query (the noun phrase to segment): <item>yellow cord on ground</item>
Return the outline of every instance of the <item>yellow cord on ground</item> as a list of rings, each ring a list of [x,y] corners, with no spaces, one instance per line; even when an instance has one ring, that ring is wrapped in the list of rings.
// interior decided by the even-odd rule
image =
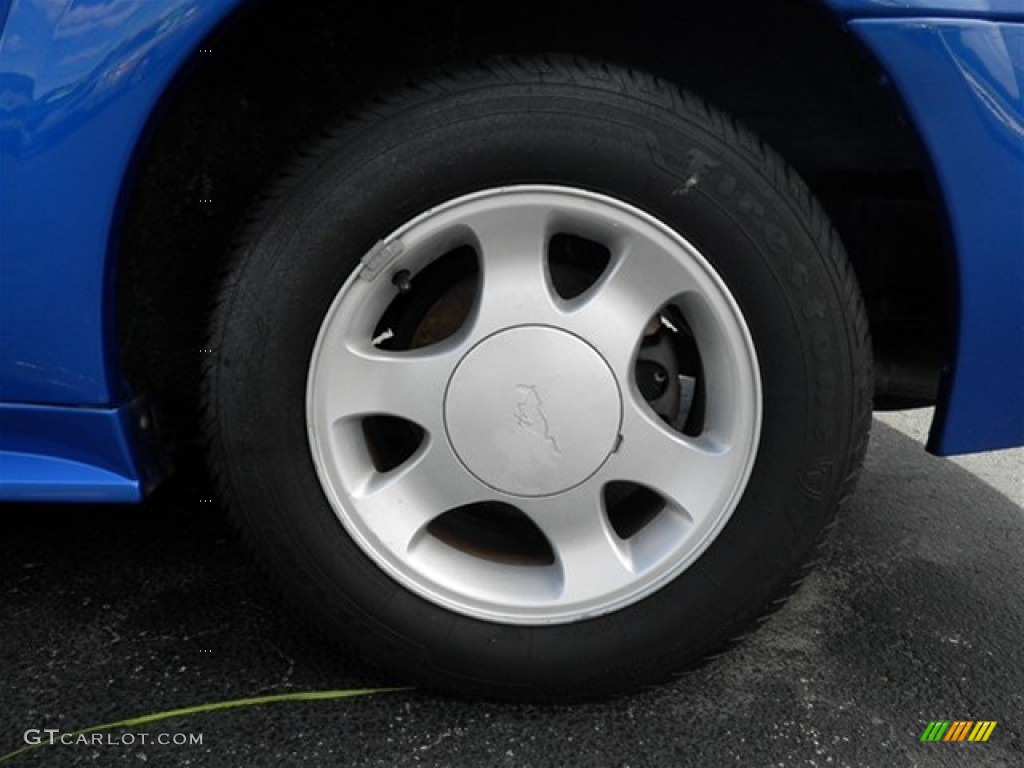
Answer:
[[[141,716],[120,721],[89,727],[60,735],[76,736],[97,731],[148,724],[164,720],[224,710],[283,702],[305,702],[350,698],[382,693],[408,691],[413,689],[408,687],[383,688],[317,691],[277,694],[223,701],[180,708]],[[50,745],[51,741],[24,747],[0,757],[0,764],[31,751]]]

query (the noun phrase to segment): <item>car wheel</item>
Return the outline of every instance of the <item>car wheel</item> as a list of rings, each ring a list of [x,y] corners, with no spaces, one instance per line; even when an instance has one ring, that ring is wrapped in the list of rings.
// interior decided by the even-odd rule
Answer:
[[[233,518],[266,563],[329,630],[402,679],[449,691],[506,698],[565,699],[603,695],[662,680],[733,639],[793,590],[852,485],[864,451],[870,417],[870,351],[858,287],[835,234],[799,179],[755,137],[700,100],[648,75],[585,60],[503,60],[423,79],[346,119],[290,168],[253,218],[216,306],[205,385],[212,462]]]

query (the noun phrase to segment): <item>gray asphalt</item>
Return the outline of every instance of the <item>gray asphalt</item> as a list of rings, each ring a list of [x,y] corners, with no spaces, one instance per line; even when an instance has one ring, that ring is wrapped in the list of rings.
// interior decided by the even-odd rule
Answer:
[[[837,529],[829,557],[786,607],[737,648],[661,688],[610,701],[570,707],[511,706],[446,699],[411,691],[348,700],[282,704],[205,714],[110,732],[201,735],[202,745],[54,745],[9,760],[11,766],[137,765],[228,766],[350,765],[355,766],[871,766],[1024,766],[1024,452],[1013,451],[956,463],[928,457],[906,433],[921,432],[922,416],[877,419],[864,474],[854,502]],[[249,565],[202,488],[179,478],[140,507],[11,506],[0,508],[0,756],[22,746],[26,729],[59,728],[64,732],[188,705],[273,693],[391,684],[319,640]],[[930,719],[998,720],[990,742],[921,744],[918,738]]]

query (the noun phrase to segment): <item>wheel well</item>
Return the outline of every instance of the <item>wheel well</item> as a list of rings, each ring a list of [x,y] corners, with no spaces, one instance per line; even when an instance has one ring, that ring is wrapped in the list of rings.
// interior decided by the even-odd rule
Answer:
[[[180,445],[193,437],[207,315],[235,233],[278,167],[327,122],[424,69],[455,65],[495,54],[561,52],[606,59],[653,72],[694,91],[742,120],[783,154],[803,176],[829,212],[852,257],[867,303],[876,349],[876,405],[933,401],[939,368],[947,352],[947,336],[934,330],[949,328],[952,292],[941,205],[930,193],[928,160],[872,60],[817,0],[780,0],[773,2],[676,3],[670,12],[653,0],[625,3],[608,0],[528,0],[502,7],[459,0],[398,1],[389,5],[333,3],[295,5],[267,0],[234,17],[194,54],[192,71],[168,99],[148,138],[129,191],[119,259],[120,340],[124,369],[134,389],[153,393],[161,407],[164,433]]]

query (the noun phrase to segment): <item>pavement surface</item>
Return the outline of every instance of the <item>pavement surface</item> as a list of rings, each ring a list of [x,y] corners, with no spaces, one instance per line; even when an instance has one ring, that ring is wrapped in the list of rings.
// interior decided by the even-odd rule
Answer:
[[[446,699],[410,690],[342,700],[275,704],[202,714],[107,731],[103,743],[46,746],[4,761],[2,756],[23,746],[26,729],[79,729],[194,704],[267,694],[394,684],[338,653],[308,628],[251,567],[204,491],[179,478],[141,507],[8,506],[0,509],[0,766],[132,765],[203,766],[622,766],[1023,766],[1024,750],[1024,450],[946,461],[927,456],[920,447],[927,411],[876,418],[868,459],[854,502],[838,527],[828,559],[784,608],[739,647],[661,688],[613,700],[570,707],[514,706]],[[997,720],[988,743],[921,743],[918,738],[930,720]],[[156,744],[182,736],[202,738],[202,744]]]

